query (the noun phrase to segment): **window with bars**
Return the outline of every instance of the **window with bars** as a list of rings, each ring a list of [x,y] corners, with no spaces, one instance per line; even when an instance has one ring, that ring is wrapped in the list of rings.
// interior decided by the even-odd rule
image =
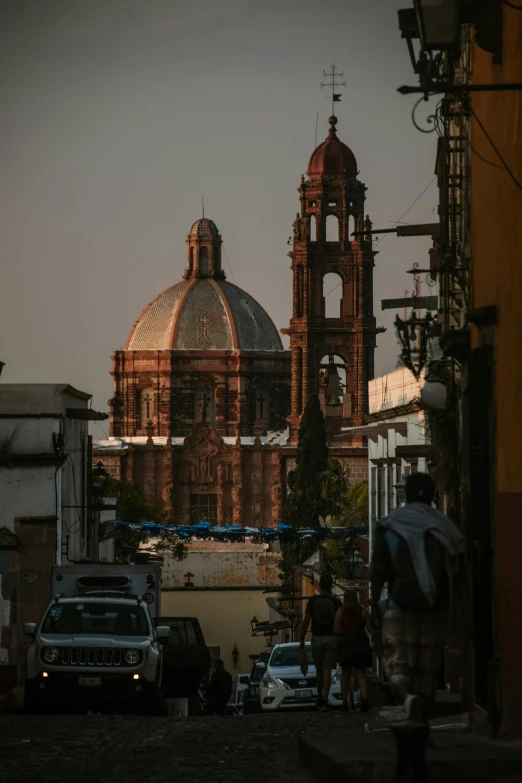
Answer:
[[[195,393],[194,402],[194,419],[196,422],[202,420],[202,414],[203,406],[202,401],[205,400],[206,420],[207,421],[215,425],[216,417],[215,394],[213,389],[206,388],[204,389],[197,389]]]
[[[217,494],[209,494],[201,495],[197,495],[191,495],[190,508],[190,523],[195,524],[199,522],[207,522],[212,525],[217,525]]]
[[[377,518],[377,468],[372,466],[370,473],[371,484],[370,501],[371,521],[375,522]]]
[[[377,509],[378,519],[381,519],[385,514],[385,480],[384,466],[378,466],[377,475],[377,480],[378,484],[377,489],[377,495],[378,507]]]
[[[387,469],[388,498],[388,512],[391,512],[396,506],[395,491],[393,486],[395,482],[394,481],[394,476],[395,466],[390,464]]]
[[[269,415],[269,405],[268,392],[261,390],[256,393],[256,421],[268,419]]]
[[[140,428],[145,429],[148,425],[149,421],[154,424],[156,419],[154,407],[154,392],[152,388],[145,388],[140,393]]]

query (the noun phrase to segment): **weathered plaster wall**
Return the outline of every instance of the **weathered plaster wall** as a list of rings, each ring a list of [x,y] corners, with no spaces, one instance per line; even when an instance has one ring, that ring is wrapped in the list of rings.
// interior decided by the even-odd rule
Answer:
[[[165,558],[163,570],[163,588],[183,587],[186,581],[184,574],[188,572],[193,574],[190,580],[196,587],[222,587],[229,586],[260,587],[279,584],[280,563],[281,555],[265,551],[265,545],[241,544],[226,544],[215,542],[194,542],[189,545],[189,554],[183,561],[179,562],[169,557]]]
[[[268,606],[262,590],[237,589],[209,590],[194,590],[186,589],[174,591],[163,590],[162,595],[162,614],[166,616],[194,616],[198,618],[208,646],[220,646],[220,654],[227,669],[232,673],[245,673],[250,671],[251,665],[250,655],[257,655],[265,649],[264,637],[252,637],[250,621],[255,616],[260,622],[269,620]],[[234,670],[232,652],[235,644],[239,652],[238,666]]]

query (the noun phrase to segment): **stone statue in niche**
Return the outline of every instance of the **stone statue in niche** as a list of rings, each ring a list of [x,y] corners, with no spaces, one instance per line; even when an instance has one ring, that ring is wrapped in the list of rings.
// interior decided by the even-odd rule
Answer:
[[[309,235],[309,221],[308,217],[305,217],[301,219],[301,235],[303,240],[305,240]]]
[[[296,218],[293,224],[294,235],[294,239],[301,240],[301,219],[299,213],[296,213]]]
[[[368,213],[364,222],[364,231],[366,232],[364,236],[365,241],[370,242],[372,241],[372,237],[371,233],[373,224],[369,217]]]
[[[200,418],[200,422],[206,422],[207,418],[207,411],[208,401],[205,393],[199,400]]]
[[[228,479],[228,466],[225,464],[220,462],[217,467],[217,472],[218,482],[221,484],[225,483]]]

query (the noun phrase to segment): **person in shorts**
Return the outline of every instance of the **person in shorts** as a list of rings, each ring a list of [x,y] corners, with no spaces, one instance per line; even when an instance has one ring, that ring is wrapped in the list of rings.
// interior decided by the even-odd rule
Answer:
[[[317,709],[322,710],[327,710],[329,692],[331,685],[331,673],[337,664],[337,637],[334,633],[334,623],[336,614],[341,605],[339,599],[332,595],[333,580],[329,574],[323,574],[320,578],[320,593],[309,598],[301,629],[300,640],[300,647],[304,650],[306,635],[311,623],[312,641],[312,655],[316,670],[317,684]]]
[[[360,604],[357,591],[353,588],[345,591],[343,605],[337,612],[334,624],[334,631],[338,638],[338,659],[342,669],[341,689],[342,695],[342,710],[349,711],[349,700],[350,680],[357,682],[361,696],[361,712],[368,712],[367,684],[366,669],[372,667],[372,654],[369,634],[373,634],[373,627],[369,616],[364,607]],[[355,709],[355,700],[352,694],[352,705]]]

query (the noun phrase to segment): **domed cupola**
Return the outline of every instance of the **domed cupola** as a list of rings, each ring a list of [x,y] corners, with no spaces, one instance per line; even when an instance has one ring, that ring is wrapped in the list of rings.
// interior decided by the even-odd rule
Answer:
[[[327,139],[314,150],[310,159],[308,167],[308,175],[311,176],[324,174],[329,175],[341,175],[356,176],[358,172],[356,159],[353,153],[349,147],[339,140],[336,133],[337,118],[334,116],[329,117],[330,130]]]
[[[187,237],[188,261],[183,280],[159,294],[142,312],[132,328],[125,347],[126,351],[161,350],[189,351],[228,350],[281,352],[283,348],[278,332],[270,317],[258,302],[246,292],[226,280],[224,272],[221,268],[221,236],[214,222],[206,218],[202,218],[194,223]]]
[[[221,251],[222,239],[215,223],[210,219],[203,217],[196,221],[192,226],[186,240],[188,249],[187,266],[183,276],[187,280],[195,278],[200,279],[211,278],[218,279],[226,277],[221,267]]]

